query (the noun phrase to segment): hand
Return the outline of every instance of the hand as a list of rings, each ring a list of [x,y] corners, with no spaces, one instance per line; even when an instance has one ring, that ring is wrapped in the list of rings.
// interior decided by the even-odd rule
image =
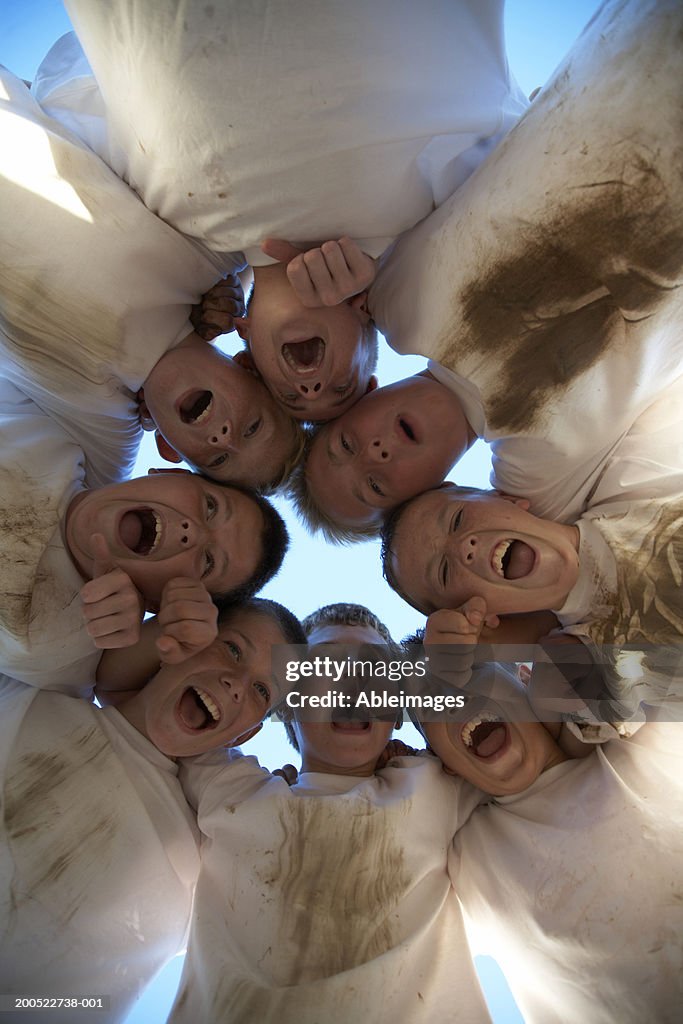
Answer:
[[[244,316],[245,309],[243,289],[239,278],[235,275],[230,274],[215,285],[203,296],[200,303],[192,307],[190,319],[196,333],[204,340],[210,342],[220,335],[231,332],[234,327],[234,319]]]
[[[287,763],[281,769],[276,769],[270,774],[283,778],[289,786],[295,785],[298,780],[298,771],[294,765]]]
[[[218,611],[203,583],[194,579],[178,577],[167,582],[162,593],[160,608],[156,621],[161,630],[161,635],[155,642],[162,663],[173,664],[181,663],[210,645],[218,635],[217,623]]]
[[[479,597],[472,597],[458,609],[440,609],[428,617],[423,642],[428,661],[429,672],[456,689],[464,689],[470,679],[477,644],[484,626],[495,630],[499,622],[498,615],[488,615],[485,601]]]
[[[376,277],[375,261],[363,252],[351,238],[344,237],[337,241],[327,241],[322,246],[303,251],[282,240],[266,238],[261,247],[265,254],[287,265],[287,277],[301,303],[307,307],[334,306],[366,290]]]
[[[394,739],[389,741],[380,755],[375,766],[375,771],[382,769],[394,758],[402,756],[416,756],[418,751],[414,748],[397,739]]]
[[[128,575],[120,569],[115,567],[104,535],[97,533],[91,536],[91,549],[93,557],[93,578],[82,587],[80,592],[87,632],[92,637],[96,647],[106,649],[128,647],[138,642],[140,635],[140,626],[144,616],[144,600]]]

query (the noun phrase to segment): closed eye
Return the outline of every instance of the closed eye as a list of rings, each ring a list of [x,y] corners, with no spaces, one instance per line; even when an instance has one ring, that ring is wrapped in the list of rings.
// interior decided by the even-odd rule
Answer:
[[[205,560],[205,564],[204,569],[201,575],[201,579],[204,580],[210,575],[214,568],[215,562],[213,556],[209,550],[207,550],[204,556]]]
[[[352,381],[342,386],[333,389],[335,394],[342,396],[342,395],[346,395],[352,391],[355,385],[353,381]]]
[[[448,559],[444,556],[440,564],[439,571],[439,577],[442,588],[446,588],[448,583],[449,571]]]
[[[257,433],[261,426],[262,422],[261,418],[258,418],[249,425],[244,432],[243,436],[246,438],[249,438],[253,436]]]
[[[464,509],[460,508],[453,517],[451,521],[450,528],[450,532],[455,532],[461,524],[463,514],[463,510]]]

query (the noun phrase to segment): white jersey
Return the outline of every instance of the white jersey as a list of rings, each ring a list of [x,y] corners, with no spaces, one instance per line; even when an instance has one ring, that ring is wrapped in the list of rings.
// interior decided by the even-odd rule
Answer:
[[[502,0],[427,0],[418,7],[409,0],[350,0],[342,5],[333,0],[260,0],[250,3],[149,0],[133,12],[125,0],[70,0],[66,6],[103,96],[99,106],[77,60],[71,74],[59,50],[39,71],[36,84],[41,104],[72,127],[80,120],[83,135],[161,218],[218,253],[242,251],[252,265],[270,262],[259,249],[264,238],[271,236],[312,243],[350,234],[371,256],[378,256],[399,233],[415,224],[459,186],[519,117],[527,105],[510,73],[505,52]],[[104,129],[96,123],[102,109],[107,112]]]
[[[0,838],[0,990],[7,996],[109,996],[110,1010],[56,1009],[2,1014],[10,1022],[49,1020],[62,1024],[122,1021],[148,981],[184,946],[198,864],[196,823],[179,787],[176,763],[163,756],[113,708],[102,709],[79,699],[38,690],[2,677],[0,681],[0,772],[3,811]]]
[[[129,477],[142,436],[135,395],[158,359],[192,330],[188,320],[189,308],[220,276],[215,265],[193,245],[148,211],[138,197],[92,152],[64,126],[46,115],[21,81],[0,68],[0,81],[6,98],[0,108],[0,350],[0,375],[12,381],[50,415],[84,449],[87,484],[97,486]]]
[[[477,937],[500,963],[527,1024],[644,1024],[678,1024],[683,997],[683,791],[681,783],[682,723],[645,726],[631,739],[612,740],[582,760],[570,760],[545,771],[528,790],[479,808],[455,840],[452,876]]]
[[[252,758],[235,758],[227,768],[200,762],[191,767],[185,791],[198,806],[198,820],[203,833],[202,864],[184,973],[171,1020],[175,1023],[228,1020],[238,1024],[318,1024],[342,1024],[362,1020],[433,1024],[451,1023],[456,1006],[459,1022],[489,1020],[466,944],[459,904],[447,876],[447,852],[454,834],[481,797],[476,790],[447,776],[435,758],[400,758],[369,779],[303,772],[294,788],[263,771]]]

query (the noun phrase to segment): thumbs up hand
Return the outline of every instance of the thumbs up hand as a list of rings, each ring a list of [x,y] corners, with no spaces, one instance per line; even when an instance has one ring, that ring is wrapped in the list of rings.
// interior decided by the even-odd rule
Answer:
[[[140,636],[140,628],[144,615],[144,600],[127,574],[115,566],[104,535],[97,533],[91,536],[91,551],[93,558],[93,578],[82,587],[80,592],[86,628],[96,647],[105,649],[126,647],[136,643]]]

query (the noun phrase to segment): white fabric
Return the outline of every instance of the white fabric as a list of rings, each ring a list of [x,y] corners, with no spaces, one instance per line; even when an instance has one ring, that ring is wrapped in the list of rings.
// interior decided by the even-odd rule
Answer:
[[[269,262],[258,246],[267,235],[305,242],[351,235],[373,256],[379,255],[397,234],[416,223],[457,188],[518,118],[527,105],[509,71],[504,48],[502,0],[427,0],[419,6],[408,0],[351,0],[341,5],[335,0],[260,0],[250,3],[149,0],[134,7],[125,0],[71,0],[66,6],[101,90],[108,119],[104,130],[95,123],[101,110],[78,60],[71,76],[59,52],[40,69],[36,85],[41,103],[72,126],[81,119],[83,135],[164,220],[218,252],[243,252],[253,265]]]
[[[93,153],[60,124],[45,115],[22,81],[0,68],[0,201],[0,374],[13,381],[71,435],[85,451],[87,482],[92,487],[130,476],[141,434],[134,395],[162,354],[189,334],[188,309],[219,276],[214,264],[193,245],[147,210],[137,196]]]
[[[680,95],[683,77],[678,41],[683,25],[683,7],[675,0],[608,0],[530,109],[484,165],[452,197],[395,245],[370,292],[370,308],[380,328],[396,351],[426,355],[469,383],[480,407],[475,428],[494,441],[494,483],[509,493],[530,496],[537,515],[572,520],[580,515],[600,465],[656,396],[683,372],[683,200],[679,170],[683,157]]]
[[[59,689],[90,698],[100,653],[86,633],[79,596],[83,581],[66,550],[60,526],[72,497],[83,488],[84,471],[82,450],[55,421],[8,381],[0,378],[0,512],[3,520],[0,535],[0,559],[2,566],[0,605],[0,671],[33,685]]]
[[[196,824],[178,783],[176,765],[161,754],[114,709],[103,710],[78,699],[34,689],[3,677],[0,681],[0,771],[4,810],[0,832],[0,988],[4,994],[39,995],[109,995],[111,1012],[66,1009],[2,1014],[7,1021],[102,1022],[109,1024],[123,1020],[145,984],[184,945],[198,860]]]
[[[360,1020],[434,1024],[489,1020],[466,944],[460,908],[446,871],[447,851],[455,833],[481,797],[478,792],[444,774],[439,761],[427,756],[399,759],[370,779],[303,772],[294,788],[260,769],[253,758],[235,758],[227,768],[200,762],[190,767],[186,791],[198,805],[198,821],[205,838],[185,970],[171,1021],[186,1022],[229,1020],[235,1024],[318,1024],[345,1024]]]
[[[611,740],[582,760],[566,762],[544,772],[529,790],[479,808],[457,836],[451,868],[454,881],[477,937],[500,963],[527,1024],[644,1024],[678,1024],[683,997],[683,788],[680,783],[683,724],[649,725],[644,726],[632,739]]]

